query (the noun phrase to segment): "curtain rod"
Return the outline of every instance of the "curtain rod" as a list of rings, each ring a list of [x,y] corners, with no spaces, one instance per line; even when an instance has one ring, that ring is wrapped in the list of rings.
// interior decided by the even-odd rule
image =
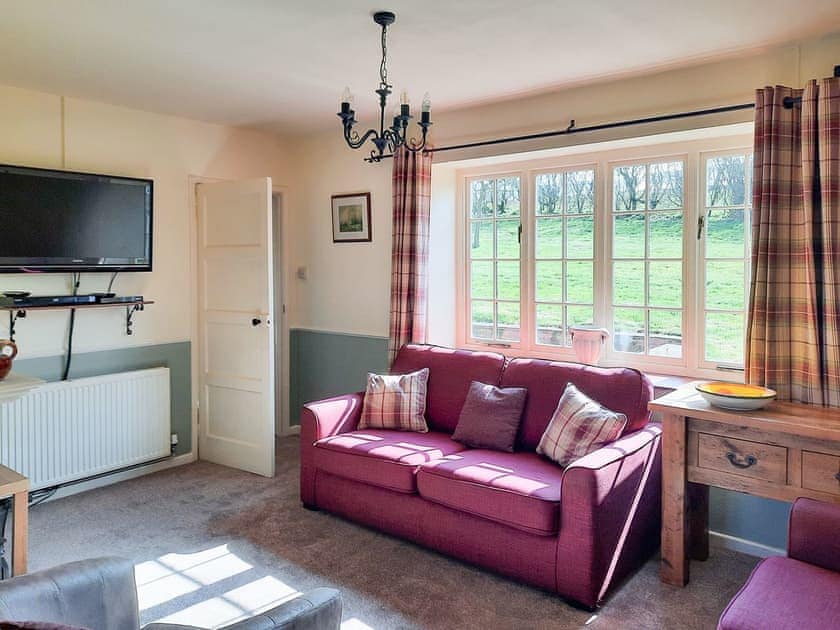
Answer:
[[[724,113],[755,108],[754,102],[741,104],[655,116],[600,124],[581,127],[576,127],[574,118],[566,129],[525,135],[506,137],[427,149],[423,151],[435,153],[446,151],[479,147],[529,140],[533,140],[585,132],[589,132],[686,118]],[[380,159],[393,157],[393,153],[382,155]]]
[[[717,114],[749,109],[754,109],[754,103],[739,104],[706,109],[689,111],[650,117],[626,120],[583,127],[576,127],[574,118],[566,129],[518,136],[514,136],[441,147],[430,149],[424,149],[424,151],[433,153],[486,146],[567,135],[576,133],[597,131],[658,122],[701,116]],[[786,109],[790,109],[801,102],[801,97],[786,97],[783,101],[783,105]],[[382,155],[375,159],[365,158],[366,161],[379,161],[386,158],[392,158],[394,153]],[[840,65],[835,65],[833,69],[833,77],[840,77]]]
[[[783,99],[783,106],[787,109],[792,109],[796,105],[801,104],[802,100],[802,96],[792,97],[788,96]],[[833,78],[840,78],[840,65],[835,65],[833,71]]]

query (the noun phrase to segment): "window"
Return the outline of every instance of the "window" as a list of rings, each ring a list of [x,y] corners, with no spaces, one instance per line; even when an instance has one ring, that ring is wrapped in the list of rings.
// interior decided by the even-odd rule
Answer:
[[[700,227],[705,233],[701,271],[703,294],[703,363],[728,366],[744,364],[745,311],[747,302],[749,257],[748,244],[750,192],[751,155],[737,153],[720,155],[704,156],[704,178],[703,213]]]
[[[474,339],[493,342],[520,342],[521,317],[520,294],[520,177],[489,178],[470,181],[470,212],[469,237],[470,267],[469,274],[471,335]]]
[[[683,239],[684,161],[672,161],[615,166],[612,171],[612,313],[613,349],[620,352],[663,357],[681,357],[683,336]]]
[[[535,275],[536,283],[535,298],[536,344],[550,346],[571,346],[569,327],[576,325],[594,323],[594,169],[576,171],[543,173],[536,176],[535,257]]]
[[[676,374],[712,375],[712,370],[739,368],[743,363],[744,326],[749,272],[749,218],[751,138],[743,135],[597,152],[462,171],[459,175],[465,189],[462,234],[463,295],[459,300],[458,345],[480,348],[488,345],[515,348],[515,354],[574,360],[569,329],[576,325],[596,325],[612,332],[602,355],[603,364],[629,365]]]

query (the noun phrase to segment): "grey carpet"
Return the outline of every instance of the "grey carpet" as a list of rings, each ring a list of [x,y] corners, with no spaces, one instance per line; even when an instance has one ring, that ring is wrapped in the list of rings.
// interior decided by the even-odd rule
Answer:
[[[343,591],[345,627],[349,630],[400,628],[629,628],[713,629],[727,602],[747,577],[757,559],[717,548],[709,562],[692,564],[692,581],[685,590],[661,584],[656,557],[620,587],[594,615],[571,607],[560,598],[327,514],[303,510],[298,499],[298,439],[278,440],[277,477],[270,480],[203,461],[39,505],[32,510],[30,528],[30,570],[36,570],[72,560],[103,555],[131,557],[140,567],[141,591],[148,607],[141,612],[144,623],[181,612],[178,619],[199,618],[207,625],[220,624],[257,607],[317,586],[333,586]]]

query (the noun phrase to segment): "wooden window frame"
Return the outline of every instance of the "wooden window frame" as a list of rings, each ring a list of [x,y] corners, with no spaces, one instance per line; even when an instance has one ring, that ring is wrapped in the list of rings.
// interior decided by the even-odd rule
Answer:
[[[595,169],[594,246],[594,325],[612,330],[612,193],[612,170],[614,166],[632,163],[658,163],[679,160],[684,162],[683,234],[683,323],[683,352],[680,358],[659,357],[614,351],[610,339],[605,343],[600,362],[603,366],[631,366],[650,373],[733,380],[743,380],[739,366],[721,365],[704,361],[704,295],[702,282],[703,244],[697,238],[698,217],[705,208],[705,157],[714,154],[750,153],[752,138],[741,133],[673,142],[647,143],[635,147],[599,149],[597,144],[579,152],[543,159],[524,159],[456,170],[456,345],[463,348],[498,351],[509,355],[568,361],[577,360],[571,348],[536,343],[536,267],[535,244],[536,220],[536,178],[538,174]],[[520,218],[522,229],[520,248],[520,343],[488,343],[470,337],[469,304],[469,252],[467,238],[469,223],[469,180],[506,176],[520,176]],[[747,247],[746,264],[750,264]]]

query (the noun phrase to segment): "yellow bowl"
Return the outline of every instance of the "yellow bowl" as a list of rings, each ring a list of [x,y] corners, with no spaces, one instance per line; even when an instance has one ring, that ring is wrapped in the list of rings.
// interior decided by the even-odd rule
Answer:
[[[696,389],[710,404],[727,409],[738,410],[753,410],[761,408],[770,403],[776,396],[776,392],[771,389],[755,385],[721,382],[709,382],[696,385]]]

